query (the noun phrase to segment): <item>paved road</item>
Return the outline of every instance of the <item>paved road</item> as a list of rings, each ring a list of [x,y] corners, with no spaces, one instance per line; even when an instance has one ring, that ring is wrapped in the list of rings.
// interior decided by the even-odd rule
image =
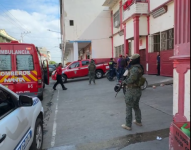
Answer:
[[[161,134],[165,139],[168,135],[168,129],[172,120],[172,103],[173,99],[172,92],[172,86],[159,87],[156,89],[149,88],[143,92],[143,95],[141,101],[141,106],[144,126],[142,128],[134,126],[132,132],[121,129],[121,124],[125,123],[125,109],[124,96],[121,91],[115,99],[115,94],[113,89],[116,82],[110,82],[105,78],[96,81],[97,85],[88,85],[87,77],[86,79],[74,80],[66,84],[68,91],[62,91],[60,85],[57,91],[53,91],[52,88],[54,82],[52,80],[50,85],[45,88],[45,98],[43,102],[45,113],[44,128],[45,132],[44,137],[44,149],[57,150],[88,150],[121,149],[133,143],[151,141],[155,140],[157,134]],[[137,133],[146,133],[141,135],[133,136]],[[128,143],[126,139],[133,139]],[[136,136],[148,137],[146,138],[141,138]],[[54,149],[49,149],[52,147],[58,147]],[[148,135],[154,135],[149,137]]]

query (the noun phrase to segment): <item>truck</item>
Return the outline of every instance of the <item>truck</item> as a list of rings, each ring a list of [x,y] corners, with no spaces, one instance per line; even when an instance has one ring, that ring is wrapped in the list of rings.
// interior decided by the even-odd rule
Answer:
[[[83,60],[75,61],[71,63],[64,68],[62,70],[62,79],[64,83],[66,83],[68,79],[72,79],[82,77],[88,76],[88,66],[91,60],[89,59],[85,60]],[[106,73],[108,69],[109,71],[109,67],[108,62],[100,62],[95,59],[94,60],[94,61],[96,65],[96,72],[95,76],[97,79],[101,79],[105,73]],[[57,75],[56,71],[54,71],[52,75],[52,79],[55,80]]]

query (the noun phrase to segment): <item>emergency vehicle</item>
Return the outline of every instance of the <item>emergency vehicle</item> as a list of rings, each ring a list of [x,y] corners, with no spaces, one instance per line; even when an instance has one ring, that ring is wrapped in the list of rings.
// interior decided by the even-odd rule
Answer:
[[[48,62],[47,60],[41,61],[41,58],[40,53],[36,47],[32,44],[28,44],[18,43],[17,41],[13,41],[10,43],[0,43],[0,83],[19,95],[26,95],[39,97],[42,101],[43,99],[43,89],[45,86],[45,84],[49,85],[49,73]]]
[[[63,82],[67,82],[67,79],[72,79],[82,77],[88,76],[88,66],[91,60],[89,59],[85,60],[83,60],[75,61],[69,64],[69,65],[62,69],[62,76]],[[98,63],[96,59],[94,59],[96,66],[96,70],[95,75],[97,79],[101,79],[105,73],[106,73],[108,69],[109,71],[109,67],[108,62],[106,63]],[[52,75],[52,79],[55,80],[57,75],[55,70]]]
[[[20,96],[16,94],[12,91],[0,84],[0,150],[42,150],[43,140],[43,119],[44,111],[40,100],[36,97],[31,97],[20,95]]]

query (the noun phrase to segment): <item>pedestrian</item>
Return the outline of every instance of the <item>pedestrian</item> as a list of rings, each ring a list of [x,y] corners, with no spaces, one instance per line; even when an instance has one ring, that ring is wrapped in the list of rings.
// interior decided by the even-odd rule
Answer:
[[[115,73],[115,67],[114,67],[117,63],[112,59],[114,58],[111,58],[109,63],[110,73],[110,77],[113,78]]]
[[[89,85],[91,85],[91,81],[93,80],[94,84],[96,84],[95,81],[95,76],[96,66],[93,59],[92,58],[88,67],[89,73]]]
[[[67,89],[64,85],[62,79],[62,67],[63,67],[62,63],[59,63],[59,64],[56,70],[57,75],[56,80],[57,78],[57,82],[54,84],[53,89],[56,90],[56,86],[59,84],[61,84],[63,90],[67,90]]]
[[[139,126],[142,126],[141,109],[140,111],[139,103],[142,93],[141,88],[139,85],[139,81],[141,78],[143,74],[143,71],[141,66],[140,65],[140,56],[139,54],[135,54],[129,59],[131,59],[131,63],[130,61],[131,66],[130,70],[129,70],[127,78],[122,82],[126,84],[128,88],[127,88],[125,96],[126,108],[126,124],[124,124],[123,123],[122,128],[129,130],[131,130],[132,124],[132,109],[134,109],[135,113],[135,119],[134,123]]]
[[[120,80],[122,76],[125,71],[125,64],[124,57],[121,55],[120,55],[118,60],[117,63],[117,69],[118,75],[117,73],[118,82]]]
[[[160,76],[160,52],[157,52],[157,76]]]

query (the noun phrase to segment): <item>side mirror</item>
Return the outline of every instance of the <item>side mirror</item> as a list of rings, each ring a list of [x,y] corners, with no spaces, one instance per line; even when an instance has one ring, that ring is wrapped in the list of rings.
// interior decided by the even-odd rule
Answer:
[[[31,97],[20,95],[19,98],[19,106],[22,107],[29,107],[33,106],[33,99]]]

